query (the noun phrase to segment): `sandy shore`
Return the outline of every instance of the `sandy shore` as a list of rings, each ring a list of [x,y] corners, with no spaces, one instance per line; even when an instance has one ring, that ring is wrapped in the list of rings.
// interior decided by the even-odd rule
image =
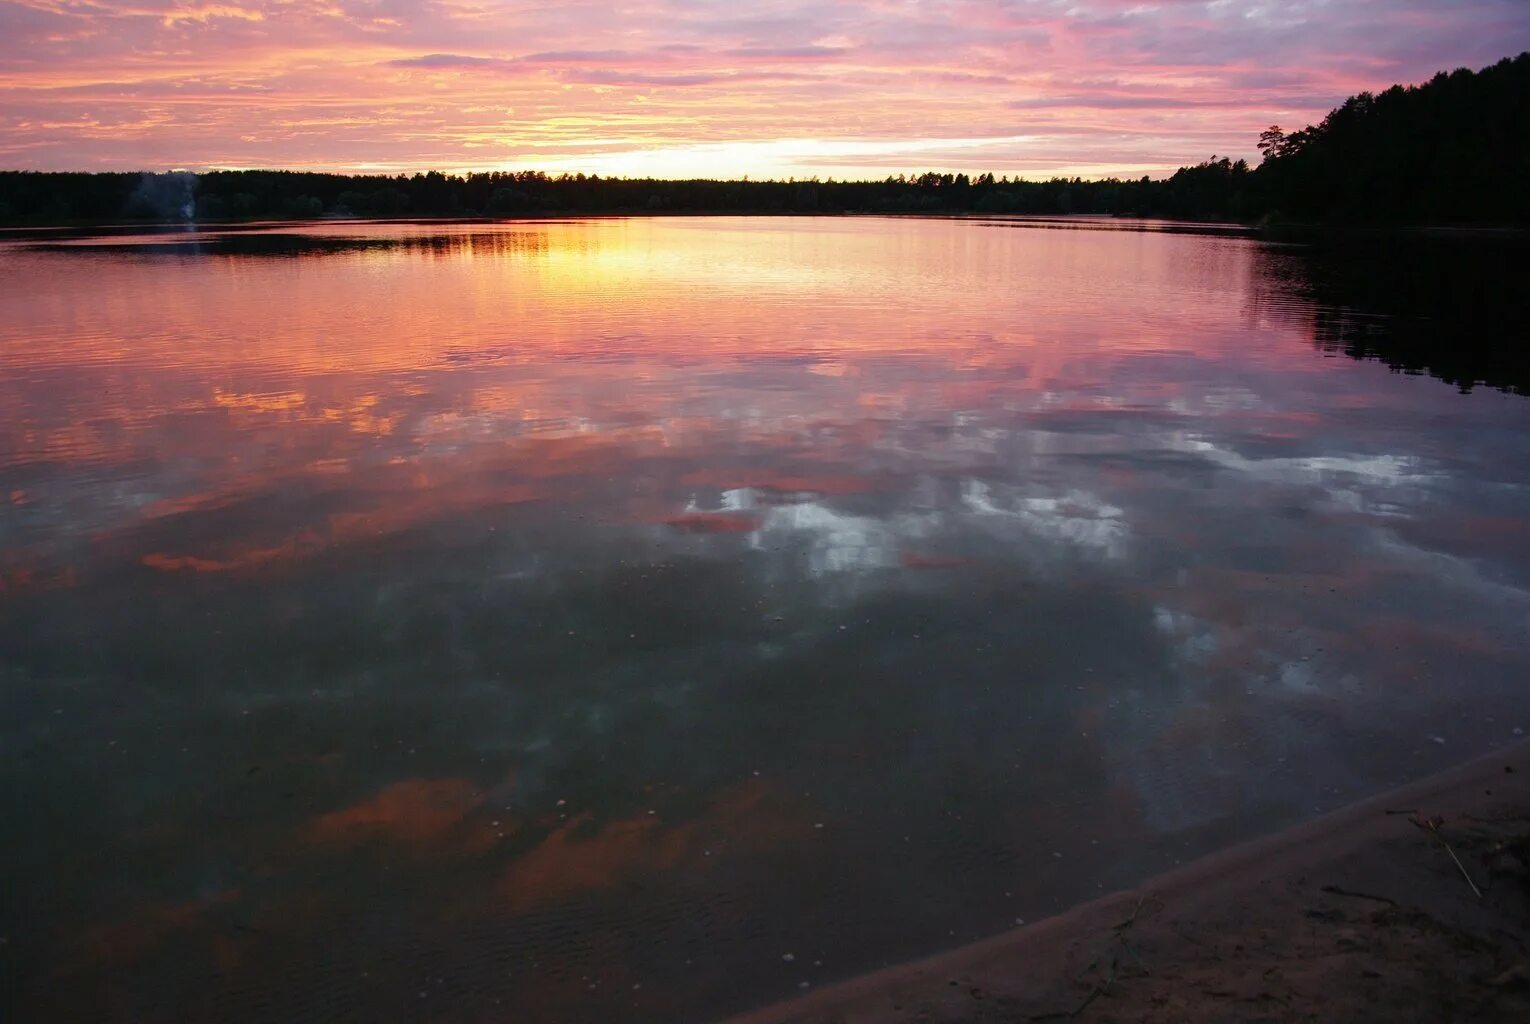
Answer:
[[[1530,743],[1526,743],[1263,839],[1224,851],[1129,890],[1094,901],[1051,918],[939,956],[869,974],[736,1018],[729,1024],[894,1024],[1003,1021],[1242,1022],[1313,1021],[1530,1022]]]

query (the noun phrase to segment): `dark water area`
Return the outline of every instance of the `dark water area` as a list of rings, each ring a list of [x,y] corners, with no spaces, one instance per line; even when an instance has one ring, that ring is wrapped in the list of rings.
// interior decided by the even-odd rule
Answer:
[[[482,224],[285,224],[235,232],[13,238],[0,245],[0,866],[0,1012],[9,1020],[703,1021],[996,932],[1508,743],[1530,728],[1530,431],[1520,245],[1497,241],[1290,246],[1242,236],[979,220],[692,218]]]
[[[1315,335],[1321,348],[1359,358],[1374,358],[1404,372],[1429,374],[1468,390],[1480,384],[1524,395],[1530,394],[1530,345],[1524,341],[1530,321],[1530,241],[1517,238],[1391,238],[1330,239],[1306,250],[1296,289],[1323,310]]]

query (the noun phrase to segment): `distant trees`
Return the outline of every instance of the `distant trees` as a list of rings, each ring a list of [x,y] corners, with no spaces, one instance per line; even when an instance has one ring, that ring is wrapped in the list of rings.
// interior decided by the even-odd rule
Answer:
[[[1287,135],[1275,126],[1261,133],[1259,147],[1265,158],[1258,171],[1256,204],[1261,210],[1306,219],[1381,222],[1530,221],[1530,93],[1530,52],[1475,72],[1465,69],[1439,73],[1422,86],[1394,86],[1378,94],[1363,92],[1351,97],[1317,124]]]
[[[1162,185],[1162,194],[1159,200],[1160,208],[1169,216],[1206,219],[1236,220],[1242,218],[1248,210],[1248,195],[1251,173],[1247,161],[1213,157],[1193,167],[1181,168]]]
[[[1530,52],[1475,72],[1463,70],[1439,74],[1423,85],[1355,95],[1316,124],[1291,133],[1273,125],[1258,136],[1259,166],[1217,155],[1162,179],[1037,180],[941,172],[891,175],[880,181],[734,181],[623,179],[526,171],[469,174],[345,175],[277,171],[216,171],[198,176],[0,172],[0,220],[15,223],[101,222],[128,219],[177,219],[186,206],[200,220],[334,216],[531,216],[548,213],[860,213],[1099,214],[1252,221],[1264,217],[1322,221],[1413,222],[1530,222]]]
[[[465,175],[353,176],[277,171],[217,171],[197,177],[193,217],[203,221],[330,216],[531,216],[553,213],[978,213],[1150,215],[1223,219],[1239,208],[1233,197],[1242,191],[1228,176],[1241,176],[1244,165],[1216,160],[1185,170],[1164,181],[1066,178],[1034,181],[931,171],[867,182],[803,180],[677,181],[516,172]],[[177,206],[146,206],[131,199],[153,175],[70,175],[0,171],[0,200],[13,223],[182,219]]]
[[[1265,161],[1281,155],[1286,151],[1286,136],[1283,130],[1277,125],[1273,125],[1261,133],[1257,147]]]
[[[509,186],[501,186],[492,191],[485,211],[492,215],[509,215],[528,212],[533,209],[528,194]]]
[[[347,190],[340,193],[331,207],[331,212],[341,215],[353,215],[375,217],[399,216],[411,210],[411,196],[403,189],[391,185],[366,191]]]

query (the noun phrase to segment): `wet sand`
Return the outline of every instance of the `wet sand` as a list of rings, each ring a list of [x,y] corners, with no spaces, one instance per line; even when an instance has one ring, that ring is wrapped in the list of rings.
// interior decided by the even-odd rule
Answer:
[[[1450,1021],[1530,1021],[1530,743],[1525,743],[1268,837],[1221,852],[1143,884],[968,947],[860,977],[734,1019],[731,1024],[911,1024],[917,1022],[1119,1021],[1123,1022]]]

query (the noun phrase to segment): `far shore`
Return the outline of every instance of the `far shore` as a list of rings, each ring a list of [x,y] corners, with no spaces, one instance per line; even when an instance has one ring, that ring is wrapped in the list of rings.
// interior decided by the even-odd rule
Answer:
[[[479,224],[548,223],[619,219],[687,219],[732,217],[756,219],[902,219],[1090,225],[1103,224],[1125,231],[1142,224],[1149,230],[1237,235],[1272,241],[1301,242],[1329,239],[1378,239],[1401,238],[1516,241],[1530,239],[1530,225],[1511,223],[1489,224],[1433,224],[1289,221],[1244,222],[1232,220],[1200,219],[1144,214],[1074,213],[988,213],[964,211],[941,212],[700,210],[664,211],[635,209],[588,211],[531,211],[510,215],[406,215],[383,217],[336,214],[297,218],[223,218],[212,220],[116,220],[49,223],[0,221],[0,240],[66,232],[85,234],[136,231],[239,231],[291,225],[326,224]]]
[[[1515,1022],[1530,1018],[1530,741],[1264,838],[1228,849],[1124,891],[956,950],[856,978],[731,1019],[730,1024],[935,1024],[1047,1021],[1183,1022],[1325,1021]]]

